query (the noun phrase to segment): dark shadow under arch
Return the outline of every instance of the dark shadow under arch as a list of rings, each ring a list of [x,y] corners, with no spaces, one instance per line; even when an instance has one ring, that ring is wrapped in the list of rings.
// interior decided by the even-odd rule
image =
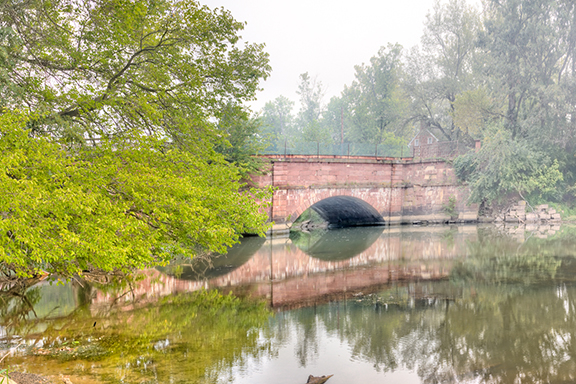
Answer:
[[[376,209],[366,202],[358,198],[350,196],[334,196],[322,200],[314,204],[304,211],[294,222],[293,227],[302,229],[311,228],[340,228],[362,226],[370,226],[385,225],[385,221]]]

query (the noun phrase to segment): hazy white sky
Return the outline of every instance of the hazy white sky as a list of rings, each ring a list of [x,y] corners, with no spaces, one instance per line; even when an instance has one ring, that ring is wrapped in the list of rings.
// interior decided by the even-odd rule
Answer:
[[[299,109],[298,96],[296,92],[300,73],[307,72],[321,82],[327,90],[323,102],[327,103],[332,96],[339,95],[345,84],[350,84],[354,78],[354,65],[365,63],[378,52],[379,48],[390,43],[400,43],[406,50],[419,43],[426,14],[433,8],[434,0],[293,0],[286,1],[269,0],[199,0],[211,8],[222,6],[230,11],[236,20],[248,22],[241,34],[245,41],[266,44],[265,50],[270,54],[271,76],[261,86],[264,90],[258,94],[258,100],[251,104],[254,111],[260,110],[266,102],[283,95],[295,101],[295,110]]]

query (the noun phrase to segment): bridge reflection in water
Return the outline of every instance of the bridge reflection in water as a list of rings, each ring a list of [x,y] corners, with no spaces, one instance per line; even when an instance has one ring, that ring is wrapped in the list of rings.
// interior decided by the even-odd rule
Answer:
[[[278,239],[249,239],[210,265],[198,259],[193,265],[182,262],[163,271],[151,270],[129,290],[114,294],[116,288],[72,282],[65,285],[47,285],[27,293],[35,309],[22,299],[22,292],[4,302],[2,331],[5,353],[25,340],[29,346],[38,346],[37,355],[8,356],[4,362],[17,370],[47,374],[71,372],[90,378],[87,382],[222,383],[250,384],[303,382],[309,374],[335,374],[335,382],[472,383],[573,383],[575,378],[576,302],[576,228],[565,224],[562,229],[550,225],[533,228],[518,225],[510,227],[448,226],[386,228],[309,233]],[[180,295],[165,301],[157,298],[175,293],[196,290],[209,286],[264,297],[276,308],[311,307],[280,312],[270,320],[266,313],[254,314],[255,305],[239,317],[237,306],[215,316],[213,312],[190,306],[192,295]],[[72,340],[79,340],[79,347],[70,348]],[[43,352],[58,353],[45,360]]]
[[[190,264],[173,265],[164,269],[147,271],[148,276],[134,287],[134,296],[126,294],[125,299],[136,296],[141,301],[153,300],[160,296],[206,288],[218,288],[240,295],[248,295],[265,298],[273,308],[295,308],[349,297],[356,294],[373,292],[392,282],[406,280],[432,280],[447,277],[452,265],[451,260],[467,256],[467,242],[477,240],[477,226],[443,226],[411,227],[376,227],[333,230],[320,232],[302,233],[298,236],[265,239],[255,238],[246,238],[228,254],[208,262],[200,260]],[[93,299],[93,304],[117,301],[115,294],[98,291]]]

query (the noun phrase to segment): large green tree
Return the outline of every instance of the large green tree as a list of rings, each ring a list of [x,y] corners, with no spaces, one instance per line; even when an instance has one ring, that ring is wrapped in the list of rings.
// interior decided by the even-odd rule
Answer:
[[[535,198],[549,201],[561,196],[559,187],[564,178],[559,169],[559,161],[553,161],[535,145],[526,140],[513,140],[510,132],[501,125],[486,128],[486,136],[480,151],[468,153],[455,159],[454,166],[459,178],[468,182],[472,190],[471,201],[479,203],[497,201],[510,197],[511,193],[515,194],[514,198]]]
[[[212,11],[192,0],[164,1],[145,1],[99,0],[83,2],[64,0],[46,1],[38,0],[24,1],[7,0],[0,6],[1,46],[1,82],[0,95],[5,108],[26,107],[43,116],[33,129],[81,141],[122,134],[133,129],[162,133],[181,143],[198,142],[198,132],[210,130],[207,122],[210,117],[220,118],[229,103],[253,98],[260,79],[268,75],[268,58],[259,44],[240,47],[238,32],[244,27],[223,9]]]
[[[262,233],[266,219],[254,198],[265,196],[243,189],[238,168],[215,151],[215,147],[225,145],[231,121],[238,121],[231,113],[242,117],[242,103],[253,98],[259,81],[269,73],[268,59],[261,45],[241,44],[238,33],[244,26],[223,9],[211,10],[191,0],[110,1],[32,0],[27,1],[7,0],[0,4],[0,102],[3,110],[0,122],[0,247],[4,270],[14,269],[20,274],[33,274],[39,269],[67,274],[95,268],[106,270],[138,267],[166,261],[175,254],[193,255],[200,251],[220,251],[235,241],[242,232]]]
[[[504,125],[511,133],[513,138],[527,138],[534,137],[539,143],[543,140],[556,144],[560,144],[566,140],[558,140],[557,134],[567,128],[566,112],[563,107],[567,102],[573,106],[574,102],[565,98],[563,83],[570,81],[574,74],[570,69],[573,58],[575,9],[573,2],[566,1],[536,0],[522,1],[517,0],[489,1],[486,7],[485,32],[481,35],[480,44],[490,54],[486,74],[491,78],[491,87],[502,101]]]
[[[372,57],[369,64],[355,65],[355,79],[350,86],[346,86],[342,94],[342,98],[347,105],[346,111],[348,131],[346,137],[352,142],[379,144],[383,143],[395,137],[402,137],[403,133],[405,108],[407,104],[405,96],[400,88],[402,47],[397,44],[381,48],[376,56]]]
[[[576,105],[574,95],[574,54],[576,7],[571,1],[527,0],[486,1],[484,16],[484,27],[478,35],[478,46],[483,52],[482,76],[486,86],[483,91],[487,103],[490,119],[484,126],[498,129],[485,129],[483,135],[485,148],[476,155],[469,155],[456,164],[465,164],[472,158],[473,170],[468,179],[472,181],[473,194],[477,201],[489,201],[514,192],[531,200],[562,198],[562,192],[573,191],[574,179],[576,168],[573,152],[576,143],[573,116]],[[481,93],[469,94],[469,100],[482,100]],[[466,102],[459,106],[466,108]]]
[[[450,0],[444,3],[437,1],[432,11],[427,15],[422,40],[422,49],[414,49],[408,56],[406,61],[407,77],[403,84],[412,100],[411,119],[425,121],[431,126],[440,131],[446,140],[459,140],[463,134],[467,136],[469,127],[461,127],[455,124],[454,115],[458,112],[456,100],[468,91],[477,89],[481,83],[475,78],[478,52],[476,41],[480,26],[480,18],[476,10],[468,5],[464,0]]]

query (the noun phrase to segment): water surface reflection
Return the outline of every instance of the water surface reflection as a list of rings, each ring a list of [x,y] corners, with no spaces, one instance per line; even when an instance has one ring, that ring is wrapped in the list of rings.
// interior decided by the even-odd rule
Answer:
[[[56,286],[43,282],[33,287],[6,287],[0,309],[4,349],[19,345],[17,354],[5,360],[14,368],[44,374],[69,374],[77,382],[228,383],[303,383],[309,375],[335,374],[328,383],[389,382],[418,383],[455,382],[486,383],[562,383],[575,381],[576,338],[576,231],[570,226],[520,235],[518,227],[505,232],[486,227],[459,226],[451,227],[405,227],[372,231],[322,233],[291,239],[248,240],[224,258],[198,264],[181,262],[161,271],[149,270],[138,281],[109,284],[72,283]],[[201,307],[193,292],[205,288],[215,288],[264,299],[277,313],[269,319],[260,306],[213,296],[214,307]]]
[[[376,242],[384,230],[383,226],[368,226],[370,227],[349,228],[331,229],[319,229],[311,232],[305,231],[295,231],[290,233],[290,239],[292,243],[309,256],[327,261],[345,260],[354,257],[363,252]]]

